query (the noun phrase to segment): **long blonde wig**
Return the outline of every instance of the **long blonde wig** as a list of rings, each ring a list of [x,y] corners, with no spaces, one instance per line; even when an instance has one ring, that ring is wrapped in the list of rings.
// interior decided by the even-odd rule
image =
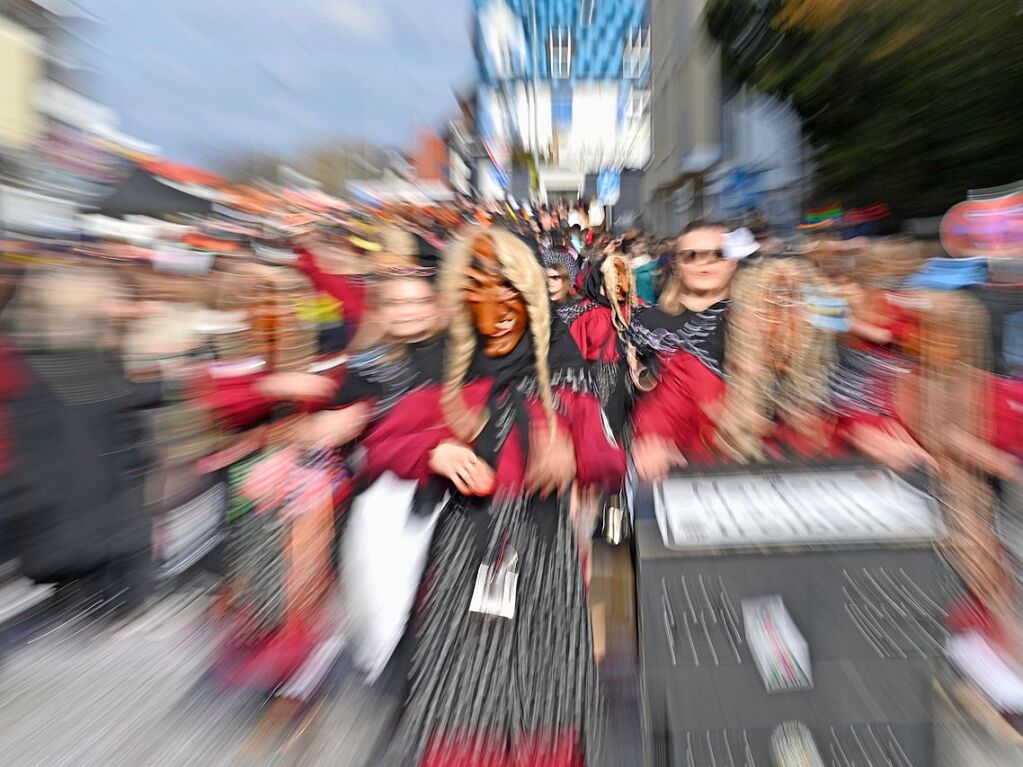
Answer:
[[[455,435],[467,443],[477,438],[490,416],[486,409],[476,410],[469,407],[462,396],[462,389],[476,350],[477,336],[473,319],[464,300],[466,274],[473,260],[475,248],[481,238],[490,238],[502,273],[525,300],[536,360],[535,367],[539,395],[549,424],[555,424],[555,410],[548,363],[551,321],[545,273],[527,245],[506,231],[493,227],[485,232],[473,228],[462,233],[453,243],[443,262],[438,278],[439,293],[449,302],[449,340],[442,403],[445,419]]]
[[[742,272],[734,281],[732,311],[728,326],[726,371],[728,380],[725,402],[726,412],[739,418],[728,421],[729,425],[720,436],[740,460],[759,460],[763,458],[762,437],[755,429],[756,420],[771,421],[776,413],[784,417],[800,432],[810,428],[807,420],[794,417],[824,410],[829,400],[828,386],[836,355],[834,334],[810,323],[803,291],[820,286],[820,278],[808,260],[792,259],[768,259]]]
[[[970,296],[957,292],[922,291],[920,297],[925,308],[920,313],[920,368],[899,390],[898,410],[928,452],[935,458],[947,531],[944,548],[956,570],[973,591],[989,605],[1004,611],[1016,610],[1006,558],[995,528],[995,497],[985,469],[974,465],[967,454],[948,444],[948,436],[954,429],[982,443],[990,444],[994,426],[990,421],[991,377],[983,372],[989,367],[988,319],[982,306]]]
[[[673,316],[679,316],[685,309],[685,298],[687,291],[677,263],[678,257],[676,253],[672,258],[670,269],[658,299],[657,306],[666,314]]]

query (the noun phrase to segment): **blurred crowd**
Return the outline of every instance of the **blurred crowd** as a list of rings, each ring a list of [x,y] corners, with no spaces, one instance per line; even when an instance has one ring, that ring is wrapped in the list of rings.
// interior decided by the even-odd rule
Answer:
[[[698,221],[675,239],[607,228],[602,205],[584,201],[529,208],[461,200],[443,205],[353,206],[324,198],[270,190],[238,196],[207,215],[168,222],[135,218],[74,242],[7,242],[0,288],[0,555],[5,626],[59,607],[114,623],[131,622],[200,569],[219,578],[206,619],[218,629],[210,670],[218,685],[304,701],[318,694],[340,638],[370,682],[396,665],[408,693],[391,734],[388,759],[429,765],[488,764],[511,752],[520,764],[583,765],[600,746],[600,665],[587,600],[592,540],[620,543],[629,536],[625,484],[724,462],[811,465],[858,456],[902,474],[924,476],[945,515],[943,553],[963,584],[949,630],[980,632],[1007,663],[1023,663],[1020,605],[1023,503],[1023,273],[1020,260],[931,257],[935,246],[904,238],[846,239],[822,230],[783,239],[762,224]]]

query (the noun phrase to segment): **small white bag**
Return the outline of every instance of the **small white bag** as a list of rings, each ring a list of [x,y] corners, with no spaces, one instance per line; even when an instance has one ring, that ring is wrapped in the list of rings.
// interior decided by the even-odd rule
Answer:
[[[404,632],[421,578],[441,503],[427,517],[410,513],[418,483],[399,479],[391,473],[386,473],[353,501],[347,530],[342,545],[340,565],[344,619],[355,665],[366,674],[367,682],[372,683],[384,669]]]

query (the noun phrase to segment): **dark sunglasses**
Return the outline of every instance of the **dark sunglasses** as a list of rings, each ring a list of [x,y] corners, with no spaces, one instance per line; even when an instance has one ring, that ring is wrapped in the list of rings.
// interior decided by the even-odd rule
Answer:
[[[718,249],[716,250],[687,250],[679,251],[677,255],[678,259],[684,263],[691,263],[695,261],[701,256],[708,255],[712,257],[716,260],[720,260],[724,258],[723,250]]]

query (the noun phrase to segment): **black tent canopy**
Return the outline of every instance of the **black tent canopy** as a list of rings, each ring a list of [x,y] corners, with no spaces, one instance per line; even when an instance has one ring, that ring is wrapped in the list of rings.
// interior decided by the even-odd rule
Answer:
[[[155,217],[187,213],[204,215],[210,212],[212,205],[211,201],[189,193],[162,181],[140,167],[136,167],[132,174],[125,179],[115,191],[101,203],[97,212],[103,215],[120,218],[129,215],[139,215]]]

